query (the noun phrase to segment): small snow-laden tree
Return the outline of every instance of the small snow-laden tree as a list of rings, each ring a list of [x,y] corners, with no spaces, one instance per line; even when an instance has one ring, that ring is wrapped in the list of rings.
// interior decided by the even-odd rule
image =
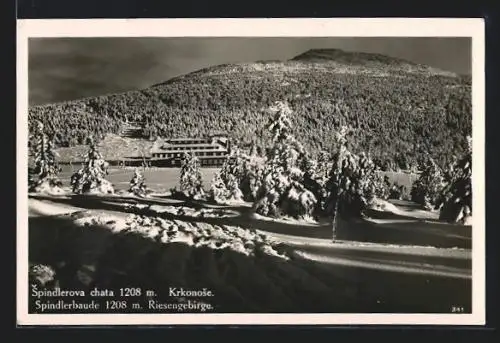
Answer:
[[[228,198],[227,200],[231,202],[241,202],[243,199],[243,194],[240,188],[241,177],[237,175],[233,174],[229,174],[228,177],[227,183],[228,193]]]
[[[368,155],[362,152],[359,157],[359,177],[361,181],[362,189],[362,195],[368,203],[374,198],[384,199],[388,199],[390,190],[391,187],[386,183],[383,176],[381,172],[381,168],[375,164],[370,155]]]
[[[103,157],[98,150],[92,137],[90,137],[87,141],[89,149],[81,169],[74,173],[71,178],[72,191],[77,194],[114,194],[114,186],[106,178],[108,171],[109,164],[103,159]]]
[[[289,116],[293,113],[287,102],[277,101],[268,109],[275,116],[271,122],[268,127],[272,134],[272,142],[278,142],[286,140],[291,133],[291,127],[292,125]]]
[[[256,199],[254,203],[254,211],[259,214],[272,217],[292,217],[298,219],[312,216],[314,210],[317,202],[314,194],[303,185],[303,172],[299,167],[302,162],[306,158],[304,150],[301,145],[291,134],[291,122],[288,117],[292,112],[287,103],[278,102],[269,109],[275,114],[273,120],[269,126],[273,138],[273,144],[266,161],[262,174],[262,182],[256,195]]]
[[[425,207],[425,209],[430,210],[434,209],[438,201],[441,192],[445,184],[443,173],[441,169],[430,156],[428,157],[421,167],[421,173],[416,181],[413,183],[411,191],[411,200]]]
[[[202,176],[200,168],[200,162],[198,158],[192,153],[186,152],[183,157],[181,165],[180,186],[180,191],[187,197],[193,199],[199,199],[204,196],[203,183]]]
[[[58,174],[61,170],[56,160],[52,142],[48,138],[45,132],[43,123],[39,120],[35,133],[33,137],[34,141],[32,147],[34,158],[34,168],[30,170],[28,174],[29,190],[33,192],[63,192],[60,188],[62,184],[58,177]]]
[[[242,192],[244,201],[248,201],[252,202],[256,200],[257,194],[262,184],[263,180],[263,174],[265,162],[264,158],[256,154],[255,155],[251,155],[243,161],[243,174],[242,179],[240,183],[240,188]]]
[[[214,177],[211,182],[209,194],[210,199],[216,202],[217,203],[223,203],[227,201],[229,191],[228,190],[225,182],[222,178],[220,173],[218,172],[216,173],[215,173]]]
[[[255,140],[253,140],[250,147],[249,155],[250,157],[257,156],[258,154],[257,144],[256,144]]]
[[[338,148],[336,153],[333,157],[333,164],[329,179],[326,186],[328,190],[328,197],[325,204],[325,212],[331,214],[332,218],[332,237],[335,241],[337,234],[337,228],[339,209],[341,209],[340,205],[346,191],[347,177],[345,167],[348,166],[344,162],[348,153],[346,146],[347,142],[346,136],[347,134],[347,127],[342,127],[335,135],[335,139],[337,147]]]
[[[211,185],[209,195],[211,199],[218,203],[238,202],[243,200],[243,194],[241,190],[241,185],[244,175],[244,161],[246,157],[240,151],[236,146],[227,158],[219,171],[215,175]]]
[[[145,178],[143,174],[137,169],[135,169],[134,174],[130,182],[129,192],[137,196],[144,197],[147,193],[147,188],[145,184]]]
[[[35,284],[41,289],[50,289],[54,288],[58,286],[58,282],[56,278],[56,273],[53,267],[47,265],[39,264],[33,264],[29,266],[29,278],[30,284]]]
[[[330,172],[331,172],[333,165],[332,158],[330,154],[326,151],[323,150],[319,153],[317,163],[317,168],[316,172],[319,179],[324,183],[328,180]]]
[[[330,177],[333,166],[332,158],[330,154],[326,151],[322,150],[318,155],[317,161],[315,164],[316,166],[314,175],[315,191],[313,191],[318,200],[318,211],[325,211],[326,201],[328,194],[327,183]]]
[[[302,183],[304,187],[312,193],[317,201],[314,211],[315,214],[320,215],[323,209],[327,194],[325,186],[326,182],[325,178],[322,173],[321,166],[318,162],[311,157],[307,156],[307,157],[301,160],[301,164],[300,168],[303,172],[302,177]]]
[[[468,137],[469,146],[467,151],[462,158],[451,164],[445,172],[445,185],[441,192],[435,207],[440,210],[440,219],[450,222],[460,222],[464,224],[470,224],[470,219],[472,215],[472,140]]]
[[[368,180],[362,178],[362,173],[359,166],[359,157],[348,151],[346,147],[342,146],[340,150],[334,155],[335,165],[332,171],[330,179],[327,183],[327,187],[329,195],[326,204],[325,212],[330,215],[335,219],[339,215],[345,218],[353,217],[360,217],[364,206],[364,193],[373,193],[373,189],[370,186]],[[370,194],[367,198],[371,198]]]

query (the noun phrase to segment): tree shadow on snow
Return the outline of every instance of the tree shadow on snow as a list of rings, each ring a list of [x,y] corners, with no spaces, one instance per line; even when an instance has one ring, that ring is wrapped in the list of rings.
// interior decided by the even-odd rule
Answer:
[[[318,226],[305,227],[292,223],[278,222],[262,219],[258,219],[252,216],[251,209],[246,206],[240,205],[218,206],[218,208],[210,208],[200,202],[194,203],[189,201],[174,203],[138,198],[111,196],[88,196],[54,197],[39,195],[33,195],[32,198],[39,200],[44,200],[87,209],[111,211],[157,217],[170,220],[182,220],[195,223],[204,223],[221,226],[226,225],[239,226],[246,229],[256,229],[271,232],[280,233],[304,237],[323,238],[328,238],[331,234],[326,225]],[[214,210],[215,214],[219,209],[222,213],[222,217],[203,217],[203,215],[194,217],[187,214],[182,214],[182,210],[177,213],[159,212],[148,207],[151,205],[168,206],[180,208],[189,207],[197,211],[206,210]],[[123,206],[124,203],[134,205],[144,205],[147,207],[127,207]],[[228,211],[229,215],[224,217],[224,211]],[[232,214],[236,211],[236,215]]]
[[[335,237],[340,240],[350,240],[363,242],[382,243],[408,245],[430,246],[444,248],[456,248],[472,249],[471,234],[471,229],[466,227],[458,231],[456,225],[439,224],[417,220],[399,223],[375,223],[367,220],[359,219],[347,221],[339,219]]]
[[[171,202],[170,200],[162,200],[114,196],[105,196],[79,195],[68,197],[53,197],[33,194],[32,199],[45,200],[88,209],[103,210],[157,217],[170,220],[181,220],[196,223],[204,223],[221,226],[225,225],[238,226],[246,229],[259,230],[267,232],[307,238],[332,239],[332,225],[328,222],[312,225],[269,220],[253,217],[251,208],[240,205],[211,208],[200,201]],[[339,220],[336,232],[336,239],[377,243],[432,246],[446,248],[459,247],[457,248],[471,249],[471,226],[466,226],[425,221],[413,218],[405,218],[405,222],[396,222],[376,223],[365,219],[345,220]],[[159,212],[147,206],[167,206],[180,209],[175,213],[167,212]],[[199,212],[194,216],[182,210],[185,206]],[[143,205],[146,207],[123,206],[124,204],[137,205]]]
[[[332,266],[297,258],[288,261],[260,253],[250,257],[231,250],[213,250],[207,247],[198,248],[181,243],[163,243],[155,238],[145,238],[136,233],[123,231],[115,233],[101,226],[78,227],[73,222],[74,215],[63,216],[35,217],[29,219],[29,263],[50,265],[54,268],[59,286],[64,289],[82,289],[88,291],[95,288],[115,290],[115,296],[120,288],[140,287],[143,295],[130,302],[140,302],[144,309],[129,311],[144,313],[158,312],[165,313],[170,311],[148,309],[150,300],[166,303],[185,302],[190,299],[172,296],[169,291],[170,287],[200,290],[205,288],[213,292],[213,297],[199,297],[195,299],[209,304],[215,308],[206,312],[247,313],[361,313],[365,312],[410,313],[422,313],[449,312],[452,306],[462,306],[470,312],[470,281],[384,272],[350,267]],[[144,296],[147,289],[155,291],[156,296]]]

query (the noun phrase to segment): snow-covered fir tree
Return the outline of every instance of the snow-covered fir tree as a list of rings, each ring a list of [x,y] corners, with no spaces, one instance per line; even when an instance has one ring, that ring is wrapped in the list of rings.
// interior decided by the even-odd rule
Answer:
[[[258,191],[262,185],[263,177],[263,173],[265,162],[265,157],[260,154],[258,147],[255,141],[251,145],[250,151],[248,155],[242,153],[242,177],[240,181],[240,189],[242,192],[244,201],[254,202],[256,199]]]
[[[145,178],[143,174],[138,170],[140,169],[135,169],[133,177],[130,182],[129,192],[137,196],[144,197],[147,193],[147,188],[145,182]]]
[[[363,153],[359,156],[354,154],[348,150],[346,137],[349,131],[348,127],[342,127],[336,135],[337,148],[333,158],[333,166],[326,187],[328,191],[328,197],[326,201],[325,212],[333,218],[332,225],[334,240],[336,236],[338,219],[361,218],[365,209],[370,205],[375,198],[384,198],[388,191],[377,167],[370,157]]]
[[[186,152],[183,157],[181,165],[180,184],[180,190],[183,194],[185,196],[192,199],[199,199],[204,196],[203,183],[202,176],[200,168],[200,162],[198,158],[192,153]]]
[[[472,142],[470,137],[468,137],[468,150],[462,158],[451,164],[445,174],[445,186],[441,191],[437,202],[436,207],[440,209],[440,219],[450,222],[460,222],[467,225],[471,225],[472,211]]]
[[[228,177],[227,183],[228,194],[228,198],[227,200],[231,202],[241,202],[243,199],[243,194],[240,188],[241,177],[235,174],[229,174]]]
[[[252,156],[256,156],[258,155],[258,151],[256,142],[254,141],[252,141],[250,149],[249,156],[254,157]]]
[[[227,201],[228,197],[228,190],[225,182],[222,178],[220,172],[216,172],[218,173],[215,173],[214,177],[211,182],[209,194],[210,199],[216,202],[217,203],[223,203]]]
[[[326,183],[330,175],[331,169],[332,171],[333,164],[331,156],[327,151],[322,150],[319,154],[317,162],[316,175],[322,184]]]
[[[313,211],[317,214],[320,214],[324,200],[324,196],[325,194],[323,181],[320,176],[318,172],[318,162],[309,156],[305,156],[300,163],[300,168],[303,173],[301,181],[305,188],[311,192],[315,197],[317,201],[315,210]]]
[[[327,199],[328,193],[327,183],[330,178],[333,167],[333,163],[332,156],[327,152],[323,150],[320,153],[318,157],[316,176],[316,179],[319,184],[320,189],[320,193],[318,196],[320,201],[319,206],[320,210],[324,211],[326,206]]]
[[[60,168],[56,161],[55,155],[52,142],[48,138],[45,132],[43,123],[39,121],[33,137],[32,149],[34,160],[34,167],[28,171],[29,192],[43,192],[58,193],[63,192],[61,188],[62,184],[58,177],[58,173],[60,172]]]
[[[226,159],[220,170],[215,175],[211,185],[209,195],[212,200],[218,203],[239,202],[243,200],[243,194],[241,188],[244,177],[244,170],[245,166],[244,163],[249,157],[241,153],[239,147],[233,147],[230,155]]]
[[[270,109],[274,116],[269,128],[273,137],[273,145],[267,157],[266,163],[262,173],[262,183],[257,193],[254,208],[255,212],[262,215],[273,217],[285,217],[302,218],[309,217],[313,214],[317,201],[313,193],[304,186],[303,181],[303,173],[300,166],[305,158],[305,152],[301,144],[295,139],[291,133],[291,122],[288,116],[293,112],[286,102],[276,102]]]
[[[79,194],[110,194],[114,193],[114,186],[106,179],[109,164],[105,161],[98,150],[92,137],[90,137],[87,141],[89,149],[81,169],[74,173],[71,178],[71,183],[73,192]]]
[[[339,211],[343,210],[345,206],[342,206],[343,199],[346,198],[346,194],[348,190],[349,184],[348,171],[349,173],[349,160],[350,154],[346,147],[347,141],[346,136],[348,132],[347,127],[342,127],[335,135],[337,147],[337,151],[333,158],[333,163],[329,181],[327,183],[328,192],[329,194],[326,203],[325,211],[331,214],[332,218],[332,229],[333,239],[336,239],[337,226]]]
[[[274,114],[274,117],[270,124],[268,128],[272,134],[272,141],[275,143],[279,142],[283,142],[290,138],[292,125],[289,116],[293,113],[287,102],[277,101],[274,105],[269,108],[270,112]]]
[[[421,167],[421,173],[416,181],[413,183],[411,191],[411,200],[425,207],[425,209],[430,210],[434,209],[436,205],[441,192],[445,184],[444,176],[441,169],[430,156],[428,157]]]
[[[265,162],[265,158],[256,153],[249,156],[243,160],[243,174],[242,179],[240,183],[240,188],[243,194],[243,200],[251,202],[255,201],[259,190],[262,184],[263,180],[263,174]]]

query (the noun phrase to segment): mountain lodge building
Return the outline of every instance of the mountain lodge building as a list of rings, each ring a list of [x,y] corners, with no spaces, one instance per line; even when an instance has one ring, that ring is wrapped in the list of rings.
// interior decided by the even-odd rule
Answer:
[[[188,152],[192,153],[199,158],[201,166],[216,167],[221,166],[230,153],[230,143],[228,137],[218,135],[199,138],[173,138],[164,140],[158,139],[155,141],[151,149],[151,164],[158,166],[180,166],[184,153]]]

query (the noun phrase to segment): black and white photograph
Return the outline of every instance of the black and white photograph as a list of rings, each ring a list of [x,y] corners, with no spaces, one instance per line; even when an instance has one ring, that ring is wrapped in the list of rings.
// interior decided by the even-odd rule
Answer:
[[[484,84],[483,35],[481,21],[457,20],[454,26],[434,20],[427,27],[425,19],[405,25],[404,19],[370,26],[370,20],[324,23],[288,20],[289,32],[269,21],[220,20],[211,27],[210,21],[156,21],[147,35],[147,20],[103,24],[107,20],[88,20],[87,25],[54,20],[38,23],[23,21],[18,38],[18,200],[18,318],[20,323],[84,323],[175,324],[372,323],[481,324],[484,320]]]

